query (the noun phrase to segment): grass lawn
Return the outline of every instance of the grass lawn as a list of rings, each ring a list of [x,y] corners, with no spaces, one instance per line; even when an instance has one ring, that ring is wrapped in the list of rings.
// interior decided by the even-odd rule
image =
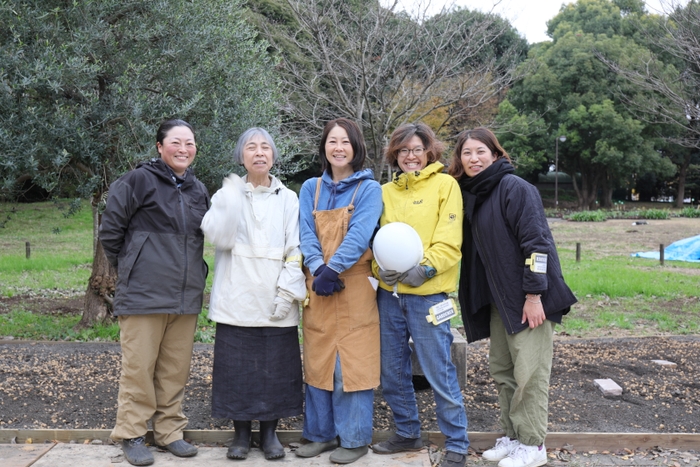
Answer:
[[[662,266],[656,261],[630,257],[631,253],[639,251],[658,251],[660,244],[668,245],[674,241],[700,234],[700,219],[676,218],[665,220],[649,220],[647,225],[633,226],[629,220],[608,220],[604,222],[553,222],[552,229],[559,252],[565,278],[579,300],[557,330],[559,335],[581,337],[650,335],[655,334],[694,334],[700,332],[700,263],[667,262]],[[65,201],[27,204],[0,203],[0,306],[0,335],[24,339],[79,340],[118,340],[118,325],[108,322],[92,329],[74,330],[80,316],[74,314],[32,313],[32,298],[39,297],[49,300],[83,296],[91,270],[93,241],[91,209],[86,203],[76,215],[67,216],[69,203]],[[206,310],[200,317],[196,338],[199,342],[212,342],[215,325],[207,319]],[[204,258],[213,267],[214,248],[207,244]],[[575,260],[577,242],[582,253],[580,263]],[[461,318],[454,318],[452,326],[461,326]],[[210,292],[212,275],[210,275],[205,293]],[[30,245],[30,257],[26,258],[26,243]]]

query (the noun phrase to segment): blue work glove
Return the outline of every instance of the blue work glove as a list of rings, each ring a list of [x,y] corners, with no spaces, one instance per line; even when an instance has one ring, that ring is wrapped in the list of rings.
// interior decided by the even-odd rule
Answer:
[[[402,274],[398,272],[393,270],[384,270],[380,268],[379,273],[380,279],[385,283],[390,286],[392,286],[397,283],[401,275]]]
[[[344,287],[341,280],[339,278],[339,273],[324,264],[317,269],[315,275],[316,276],[312,284],[312,289],[318,296],[330,296],[334,293],[339,291]]]
[[[404,273],[399,277],[399,281],[404,284],[410,286],[414,287],[418,287],[424,283],[428,278],[426,272],[425,267],[419,264],[420,265],[415,266]]]

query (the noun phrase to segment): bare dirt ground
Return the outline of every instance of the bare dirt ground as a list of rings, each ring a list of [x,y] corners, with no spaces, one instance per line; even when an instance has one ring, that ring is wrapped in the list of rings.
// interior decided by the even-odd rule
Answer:
[[[551,384],[549,430],[556,432],[598,432],[699,433],[700,426],[700,337],[661,337],[609,339],[557,339]],[[58,343],[10,341],[0,341],[0,429],[98,429],[111,428],[115,422],[120,355],[119,345],[110,343]],[[499,431],[496,389],[488,373],[487,341],[469,345],[467,386],[463,391],[470,431]],[[190,417],[190,429],[232,429],[231,421],[210,418],[211,374],[213,351],[212,345],[198,344],[194,355],[191,378],[186,391],[185,412]],[[432,391],[420,381],[416,381],[422,425],[425,430],[437,430]],[[390,411],[378,389],[375,394],[375,430],[392,430],[393,424]],[[610,378],[623,388],[622,397],[606,399],[594,384],[594,379]],[[283,419],[281,429],[302,429],[302,417]],[[677,364],[671,368],[658,365],[652,360],[666,360]]]

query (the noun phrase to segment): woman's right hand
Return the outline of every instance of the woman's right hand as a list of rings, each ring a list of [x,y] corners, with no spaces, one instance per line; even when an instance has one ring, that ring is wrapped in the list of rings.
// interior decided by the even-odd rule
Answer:
[[[392,286],[397,283],[401,275],[402,274],[398,272],[393,270],[384,270],[380,268],[379,273],[380,279],[385,283],[390,286]]]
[[[340,291],[344,287],[341,280],[339,278],[339,273],[335,271],[331,268],[323,264],[316,271],[314,275],[316,276],[312,284],[312,289],[318,296],[330,296],[334,293]]]

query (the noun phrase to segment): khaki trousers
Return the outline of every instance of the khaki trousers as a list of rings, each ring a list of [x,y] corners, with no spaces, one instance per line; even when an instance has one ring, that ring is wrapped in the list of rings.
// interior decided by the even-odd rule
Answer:
[[[496,306],[492,305],[491,309],[490,332],[491,330],[489,361],[490,372],[497,385],[501,413],[500,424],[506,435],[517,440],[526,445],[537,446],[543,444],[547,433],[549,384],[552,365],[553,349],[553,334],[555,323],[547,320],[535,329],[528,328],[513,335],[508,334]]]
[[[147,423],[151,420],[156,444],[163,446],[183,438],[182,432],[188,422],[182,410],[182,403],[184,396],[184,388],[189,376],[195,330],[198,315],[151,314],[119,316],[120,334],[122,354],[122,368],[119,386],[117,420],[111,438],[116,441],[144,436],[148,430]]]

